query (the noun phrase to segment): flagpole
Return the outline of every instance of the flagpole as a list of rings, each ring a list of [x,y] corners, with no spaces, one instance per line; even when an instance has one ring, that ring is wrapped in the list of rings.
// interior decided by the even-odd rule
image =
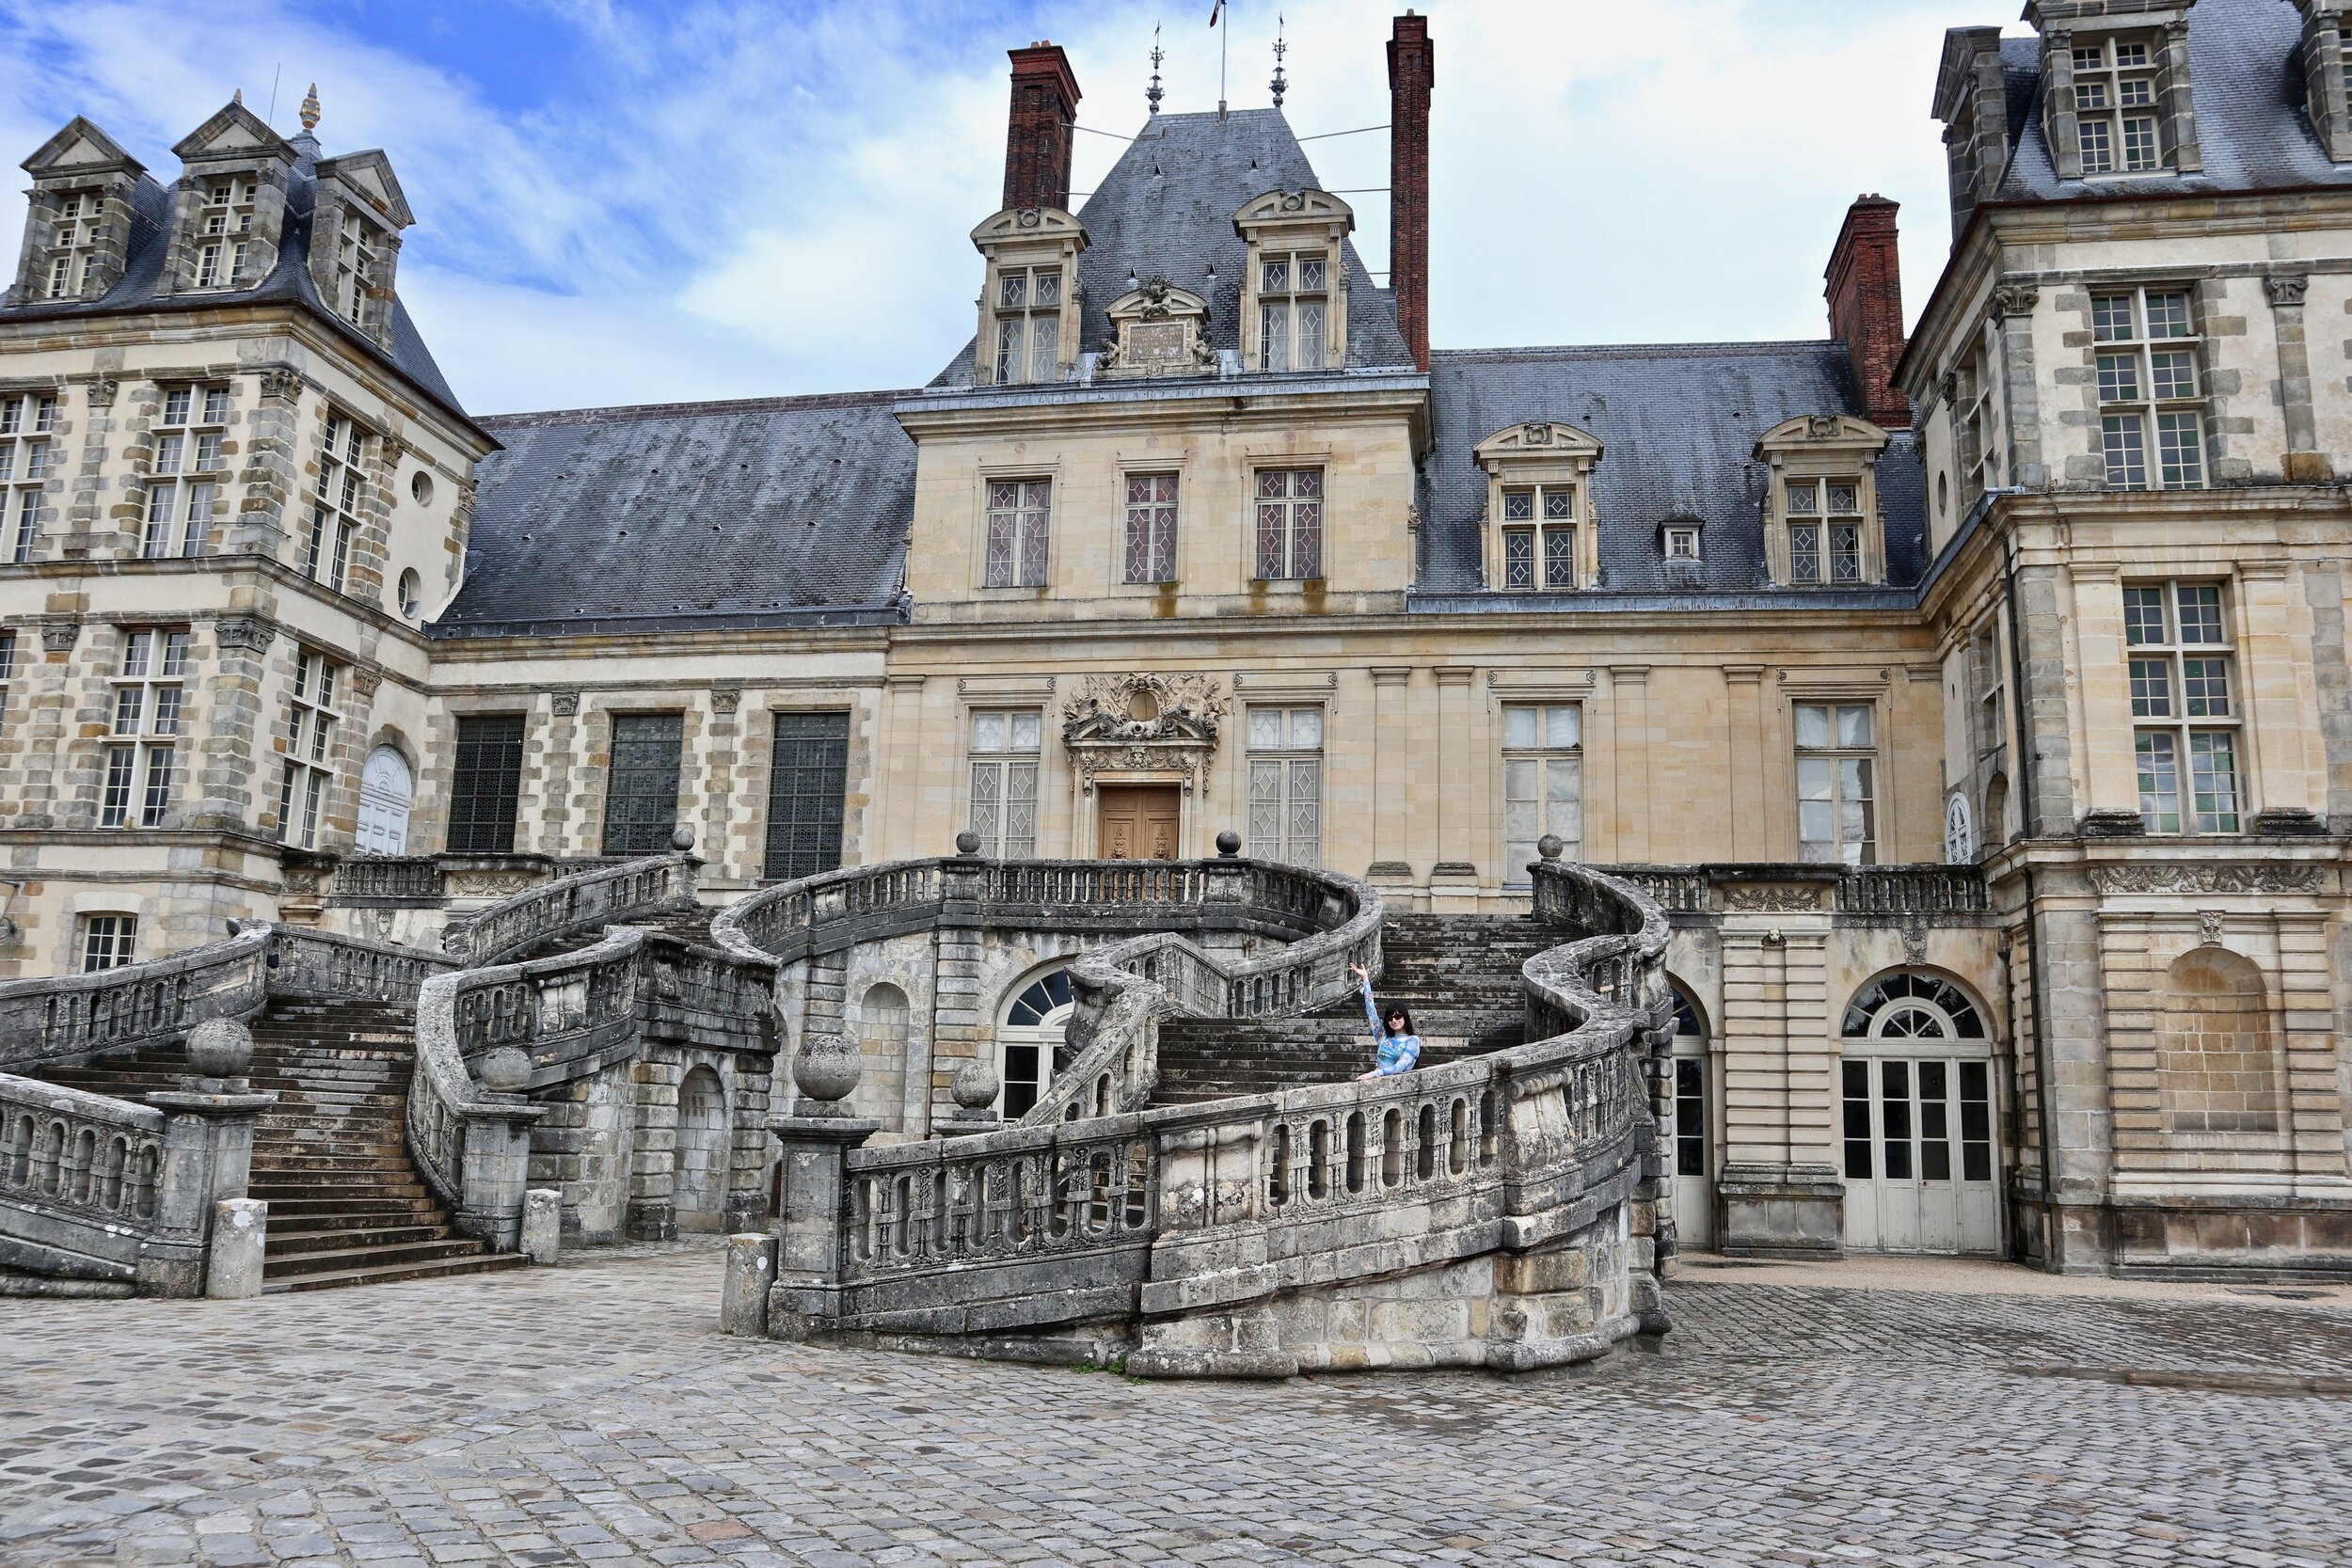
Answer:
[[[1218,119],[1223,122],[1227,118],[1227,62],[1228,43],[1232,30],[1229,26],[1220,33],[1220,95],[1218,108]],[[1225,8],[1220,4],[1219,10]]]

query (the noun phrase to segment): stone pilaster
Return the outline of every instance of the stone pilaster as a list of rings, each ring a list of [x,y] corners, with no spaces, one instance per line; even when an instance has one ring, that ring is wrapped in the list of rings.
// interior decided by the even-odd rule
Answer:
[[[2033,284],[1996,283],[1988,311],[1999,334],[2004,426],[2010,449],[2005,469],[2011,484],[2037,489],[2050,483],[2050,475],[2044,460],[2032,321],[2041,293]]]
[[[273,662],[281,670],[281,685],[290,683],[293,663],[300,649],[290,640],[272,660],[277,628],[265,615],[222,617],[212,624],[211,672],[199,680],[205,650],[202,638],[192,638],[187,705],[196,710],[191,729],[197,737],[187,763],[192,787],[183,799],[180,812],[184,825],[215,829],[262,829],[265,818],[274,822],[280,747],[271,742],[282,736],[283,714],[265,714],[262,698]]]
[[[261,367],[258,398],[247,423],[243,464],[235,477],[244,493],[225,530],[229,553],[267,555],[299,569],[299,514],[305,492],[306,457],[302,408],[306,386],[300,373],[287,365]]]
[[[2285,426],[2286,447],[2281,465],[2282,475],[2292,483],[2327,483],[2332,477],[2330,461],[2318,443],[2312,398],[2312,387],[2303,309],[2309,277],[2280,274],[2263,279],[2272,311],[2279,364],[2277,395]]]
[[[1407,838],[1410,753],[1408,721],[1410,666],[1378,666],[1371,671],[1374,699],[1375,842],[1369,879],[1386,892],[1394,890],[1409,899],[1413,877]]]

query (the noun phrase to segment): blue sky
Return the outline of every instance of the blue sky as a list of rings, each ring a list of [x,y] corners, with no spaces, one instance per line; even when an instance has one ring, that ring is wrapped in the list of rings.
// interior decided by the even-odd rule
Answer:
[[[966,236],[1000,193],[1007,48],[1048,37],[1069,49],[1085,101],[1074,182],[1089,188],[1141,123],[1153,24],[1162,23],[1169,110],[1215,106],[1221,28],[1206,27],[1209,2],[948,4],[943,0],[358,3],[0,0],[0,147],[22,158],[72,114],[86,113],[167,180],[177,170],[168,148],[239,89],[288,133],[306,87],[318,82],[327,150],[385,149],[419,217],[402,249],[401,290],[462,399],[477,412],[905,386],[927,380],[968,337],[979,271]],[[1846,202],[1867,189],[1903,203],[1906,303],[1915,314],[1943,262],[1948,232],[1938,128],[1928,113],[1944,27],[2008,21],[2015,0],[1423,0],[1438,52],[1433,126],[1432,339],[1441,347],[1822,336],[1821,269]],[[1263,105],[1278,10],[1288,23],[1291,124],[1302,135],[1383,123],[1389,7],[1365,0],[1243,0],[1231,13],[1231,103]],[[1308,144],[1327,187],[1386,186],[1387,137],[1372,133]],[[1353,194],[1367,262],[1386,267],[1386,196]],[[21,224],[22,196],[11,190],[0,222]]]

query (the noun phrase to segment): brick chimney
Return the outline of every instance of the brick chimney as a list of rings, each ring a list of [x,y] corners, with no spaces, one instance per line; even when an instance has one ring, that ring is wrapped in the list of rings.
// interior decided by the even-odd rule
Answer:
[[[1897,241],[1897,202],[1872,193],[1857,198],[1847,213],[1825,274],[1825,291],[1832,334],[1846,343],[1867,418],[1890,429],[1908,429],[1913,420],[1908,397],[1893,384],[1893,375],[1905,345]]]
[[[1011,80],[1003,204],[1008,209],[1041,207],[1066,209],[1069,201],[1074,119],[1080,90],[1062,48],[1041,40],[1027,47],[1009,51]]]
[[[1428,226],[1428,122],[1434,78],[1434,49],[1428,35],[1427,20],[1409,10],[1394,20],[1392,36],[1386,48],[1391,97],[1391,281],[1400,329],[1418,367],[1425,372],[1429,365],[1427,309]]]

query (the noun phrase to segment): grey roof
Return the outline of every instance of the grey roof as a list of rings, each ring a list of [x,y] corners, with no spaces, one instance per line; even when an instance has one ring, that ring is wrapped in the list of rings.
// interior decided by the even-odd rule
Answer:
[[[2014,141],[2011,160],[1995,199],[2003,201],[2057,201],[2352,184],[2352,167],[2330,161],[2305,111],[2303,76],[2296,62],[2302,25],[2295,0],[2200,0],[2188,13],[2192,91],[2203,171],[2159,178],[2060,181],[2054,171],[2041,113],[2038,39],[2004,39],[2002,52]]]
[[[178,182],[167,186],[142,173],[133,194],[134,215],[123,274],[103,295],[88,299],[0,304],[0,322],[120,313],[136,310],[216,309],[224,303],[299,303],[330,324],[358,349],[397,371],[435,402],[461,419],[469,418],[397,296],[389,315],[389,348],[364,336],[322,299],[308,265],[320,143],[307,133],[289,139],[297,155],[289,174],[285,225],[273,272],[246,288],[169,295],[159,291]]]
[[[1542,598],[1541,608],[1589,601],[1597,594],[1701,595],[1768,591],[1761,524],[1766,471],[1752,453],[1761,433],[1797,415],[1861,414],[1844,345],[1834,341],[1440,351],[1432,355],[1433,447],[1422,473],[1422,527],[1415,607],[1458,609],[1480,592],[1481,520],[1487,499],[1487,478],[1473,457],[1475,445],[1511,425],[1541,419],[1576,425],[1603,443],[1591,488],[1599,528],[1600,580],[1594,591]],[[1899,431],[1878,461],[1879,490],[1885,525],[1889,586],[1914,585],[1924,568],[1923,485],[1912,436]],[[1702,560],[1696,568],[1664,561],[1661,530],[1668,519],[1696,519],[1702,524]],[[1491,609],[1540,607],[1528,594],[1485,594]]]
[[[482,422],[505,447],[482,462],[464,587],[429,634],[437,637],[578,633],[653,627],[868,623],[900,618],[905,541],[913,508],[915,447],[889,412],[901,391],[567,411],[492,418]]]
[[[1248,246],[1233,229],[1233,214],[1250,200],[1271,191],[1319,187],[1319,179],[1279,109],[1233,110],[1222,119],[1214,112],[1153,116],[1076,214],[1090,242],[1078,265],[1084,303],[1080,345],[1085,352],[1097,351],[1112,334],[1106,309],[1129,290],[1129,276],[1144,281],[1157,275],[1209,300],[1209,341],[1219,349],[1238,349],[1240,296]],[[1377,287],[1351,240],[1345,246],[1348,279],[1348,364],[1364,368],[1411,365],[1412,357],[1399,332],[1391,292]],[[969,383],[972,347],[969,342],[933,385]]]

